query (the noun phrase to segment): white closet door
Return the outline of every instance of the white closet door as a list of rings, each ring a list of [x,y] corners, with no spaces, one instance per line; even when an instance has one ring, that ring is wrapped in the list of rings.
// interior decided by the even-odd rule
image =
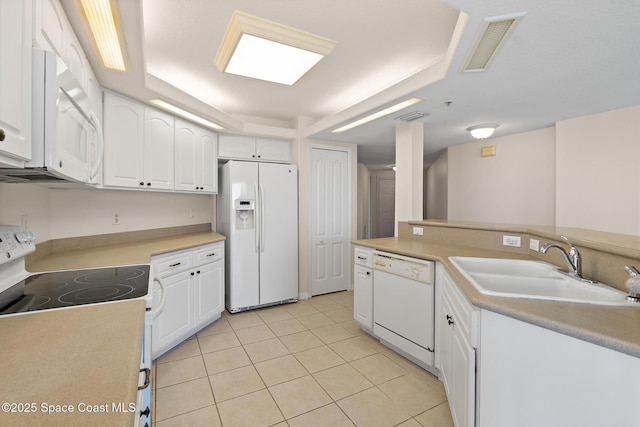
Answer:
[[[350,185],[348,152],[328,149],[312,148],[311,153],[310,178],[311,183],[310,206],[311,283],[310,288],[311,295],[316,295],[339,291],[346,290],[350,279],[350,273],[349,190]]]

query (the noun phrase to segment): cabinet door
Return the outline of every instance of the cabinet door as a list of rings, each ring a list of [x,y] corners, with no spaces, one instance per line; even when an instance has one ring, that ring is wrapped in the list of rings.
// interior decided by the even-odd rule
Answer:
[[[443,383],[447,396],[452,395],[452,370],[453,358],[452,354],[453,340],[453,326],[450,322],[453,316],[450,302],[446,295],[442,294],[440,302],[439,337],[440,365],[440,369],[439,373],[440,379]]]
[[[199,327],[203,326],[219,317],[224,309],[224,261],[220,260],[215,262],[204,265],[195,270],[194,281],[194,292],[195,324]]]
[[[196,191],[200,188],[197,179],[197,170],[199,147],[199,141],[194,128],[192,124],[181,120],[175,119],[175,189],[183,191]]]
[[[354,320],[366,327],[373,330],[373,279],[372,270],[358,265],[354,265]]]
[[[452,417],[454,421],[454,425],[458,427],[474,427],[475,423],[475,350],[468,342],[461,329],[455,325],[455,319],[454,317],[453,333],[451,339],[451,367],[449,380],[450,384],[450,392],[449,399]]]
[[[182,341],[183,339],[192,334],[194,309],[193,308],[193,278],[189,272],[183,272],[163,279],[166,295],[166,302],[163,310],[158,317],[153,320],[152,331],[152,352],[154,360],[160,354]],[[154,288],[154,303],[158,302],[160,297],[158,290]]]
[[[4,155],[11,158],[23,160],[31,160],[31,90],[32,82],[31,5],[31,1],[0,1],[0,68],[0,157]],[[23,164],[11,162],[13,166],[20,166]]]
[[[175,189],[182,191],[210,193],[217,193],[217,139],[216,134],[185,121],[176,119],[175,136]]]
[[[263,161],[272,161],[289,163],[291,158],[291,152],[290,142],[288,141],[279,140],[263,138],[256,138],[256,159]]]
[[[169,114],[150,108],[145,108],[144,154],[144,184],[145,188],[154,189],[168,189],[172,190],[174,186],[174,118]]]
[[[218,155],[220,158],[241,159],[256,159],[256,141],[254,137],[231,135],[219,135],[218,146]]]
[[[144,106],[107,92],[104,95],[104,139],[105,143],[104,164],[104,185],[113,186],[139,188],[143,185],[143,162]]]
[[[217,136],[215,133],[205,131],[200,138],[201,155],[197,159],[198,169],[200,172],[200,176],[199,183],[202,191],[210,193],[217,193],[218,189],[218,172],[217,149]]]
[[[61,6],[58,0],[33,0],[33,41],[34,45],[43,49],[53,51],[63,58],[65,55],[66,46],[65,41],[65,28],[67,19]]]

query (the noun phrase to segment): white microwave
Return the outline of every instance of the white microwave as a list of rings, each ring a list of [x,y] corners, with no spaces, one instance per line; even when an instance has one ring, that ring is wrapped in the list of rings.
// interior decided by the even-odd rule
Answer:
[[[92,185],[99,184],[98,174],[103,156],[103,136],[99,118],[92,112],[89,97],[81,85],[61,59],[54,52],[33,48],[32,124],[32,159],[25,163],[25,169],[14,169],[4,168],[0,170],[0,176],[15,179],[7,182],[36,182],[69,181]]]

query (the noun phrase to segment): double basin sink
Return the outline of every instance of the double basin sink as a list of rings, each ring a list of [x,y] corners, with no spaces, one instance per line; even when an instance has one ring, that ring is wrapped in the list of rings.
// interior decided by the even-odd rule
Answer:
[[[460,257],[450,257],[449,260],[480,293],[487,295],[517,298],[526,298],[605,305],[622,306],[635,305],[625,299],[626,293],[600,283],[589,283],[567,275],[559,271],[556,266],[545,262],[511,259]]]

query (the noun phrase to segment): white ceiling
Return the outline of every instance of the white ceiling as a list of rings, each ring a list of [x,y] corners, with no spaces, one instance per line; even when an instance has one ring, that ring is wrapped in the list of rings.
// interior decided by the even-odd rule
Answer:
[[[61,0],[102,86],[144,101],[158,96],[224,125],[231,132],[260,132],[280,136],[296,135],[293,130],[299,123],[305,136],[359,144],[359,161],[375,168],[394,164],[396,117],[411,111],[425,111],[425,155],[427,163],[448,146],[473,141],[465,129],[473,124],[498,122],[497,137],[550,126],[560,120],[640,104],[640,1],[632,0],[603,1],[599,0],[351,0],[118,0],[132,71],[123,73],[100,69],[79,21],[74,0]],[[292,87],[221,73],[212,62],[234,9],[335,40],[337,44],[333,51]],[[460,74],[461,65],[484,18],[526,13],[486,72]],[[392,115],[338,135],[328,132],[342,123],[409,96],[422,97],[425,101]]]

